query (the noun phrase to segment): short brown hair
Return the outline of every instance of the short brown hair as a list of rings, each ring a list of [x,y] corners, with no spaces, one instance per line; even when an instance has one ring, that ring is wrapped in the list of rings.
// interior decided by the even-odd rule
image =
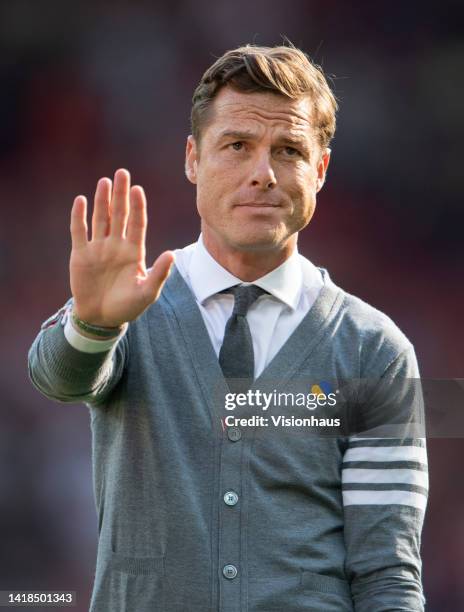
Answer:
[[[309,95],[314,105],[314,126],[320,147],[326,148],[335,134],[337,102],[320,67],[313,63],[305,53],[293,46],[280,46],[270,47],[247,45],[226,52],[207,69],[196,88],[192,99],[191,122],[192,135],[199,144],[202,130],[210,118],[210,109],[212,101],[222,87],[228,85],[238,91],[247,93],[271,91],[295,99]]]

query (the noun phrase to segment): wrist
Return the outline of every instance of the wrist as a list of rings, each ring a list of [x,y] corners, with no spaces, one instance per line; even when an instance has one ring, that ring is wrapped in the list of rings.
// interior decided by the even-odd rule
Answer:
[[[87,338],[99,340],[109,340],[118,337],[124,330],[127,325],[127,323],[112,327],[97,325],[93,323],[90,323],[80,318],[75,311],[75,308],[73,307],[70,314],[70,318],[72,325],[76,331]]]

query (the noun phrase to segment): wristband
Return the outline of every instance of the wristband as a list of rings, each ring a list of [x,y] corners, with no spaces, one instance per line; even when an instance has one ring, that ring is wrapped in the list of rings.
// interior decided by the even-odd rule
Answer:
[[[116,338],[121,332],[124,326],[114,327],[109,327],[97,326],[86,322],[82,320],[75,314],[74,310],[72,310],[71,314],[73,322],[76,326],[76,327],[85,332],[106,339]]]

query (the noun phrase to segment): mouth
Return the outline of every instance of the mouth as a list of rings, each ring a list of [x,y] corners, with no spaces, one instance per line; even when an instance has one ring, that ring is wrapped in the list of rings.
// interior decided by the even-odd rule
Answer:
[[[275,208],[281,206],[278,204],[273,203],[269,202],[265,202],[257,201],[259,202],[252,201],[254,202],[248,202],[237,204],[234,206],[241,208],[241,207],[260,208]]]

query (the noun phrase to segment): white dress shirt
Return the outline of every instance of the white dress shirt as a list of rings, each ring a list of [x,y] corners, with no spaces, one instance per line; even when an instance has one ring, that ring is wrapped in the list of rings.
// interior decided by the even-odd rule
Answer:
[[[218,357],[223,340],[226,324],[233,310],[234,296],[219,292],[238,284],[248,285],[253,283],[269,293],[259,297],[250,307],[246,316],[252,337],[255,360],[255,377],[258,377],[297,327],[314,303],[323,285],[321,273],[309,260],[299,254],[297,250],[281,265],[252,283],[245,283],[222,267],[208,252],[200,235],[197,242],[175,251],[175,262],[179,272],[193,293],[201,313],[213,347]],[[65,336],[72,347],[85,352],[99,352],[111,348],[121,336],[111,340],[93,340],[80,335],[72,325],[68,314],[63,320]]]

